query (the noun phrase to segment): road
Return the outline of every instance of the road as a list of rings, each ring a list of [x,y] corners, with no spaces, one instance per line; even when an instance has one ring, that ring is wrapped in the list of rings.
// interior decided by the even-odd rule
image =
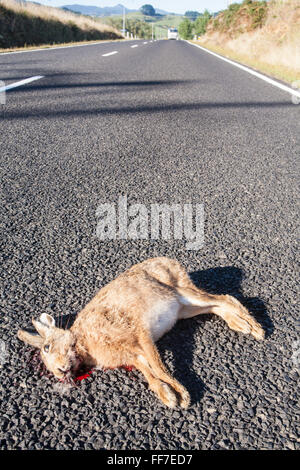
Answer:
[[[6,105],[0,105],[1,171],[1,364],[0,375],[1,414],[0,449],[300,449],[298,386],[299,382],[299,346],[300,334],[297,309],[297,219],[299,159],[299,106],[293,104],[289,94],[183,41],[134,41],[101,44],[0,56],[1,78],[8,85],[30,77],[44,77],[6,92]],[[209,315],[181,322],[157,345],[167,367],[189,390],[192,400],[189,410],[166,409],[150,390],[140,372],[120,370],[98,371],[72,389],[66,389],[32,367],[32,351],[16,338],[17,329],[30,327],[32,317],[47,312],[58,318],[75,314],[90,300],[97,290],[133,264],[150,257],[163,255],[177,258],[191,274],[195,283],[213,292],[236,295],[266,329],[266,339],[262,342],[230,330],[221,319]],[[97,208],[104,203],[117,204],[120,196],[127,197],[128,204],[139,203],[149,208],[151,204],[204,204],[204,245],[197,250],[186,250],[186,240],[143,239],[103,240],[97,236]]]

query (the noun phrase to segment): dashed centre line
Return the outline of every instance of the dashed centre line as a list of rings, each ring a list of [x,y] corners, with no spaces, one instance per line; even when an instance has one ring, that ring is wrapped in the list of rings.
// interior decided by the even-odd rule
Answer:
[[[102,54],[103,57],[106,57],[117,54],[119,52],[117,51],[113,51],[108,53]]]
[[[11,84],[0,87],[0,93],[6,92],[8,90],[22,86],[30,83],[37,80],[44,78],[44,76],[34,76],[29,78],[21,80],[17,82],[11,83]],[[101,57],[106,57],[114,55],[118,53],[120,51],[112,51],[101,55],[103,56]],[[136,45],[129,46],[132,48],[137,48],[139,44],[134,44]],[[148,44],[147,40],[142,44]],[[149,41],[152,42],[154,41]]]

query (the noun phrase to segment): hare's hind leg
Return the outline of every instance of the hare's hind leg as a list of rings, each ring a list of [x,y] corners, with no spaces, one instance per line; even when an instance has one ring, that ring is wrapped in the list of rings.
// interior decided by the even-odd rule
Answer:
[[[190,401],[190,396],[186,389],[175,379],[171,376],[162,362],[158,351],[151,338],[145,333],[142,338],[140,338],[139,342],[141,349],[135,361],[135,365],[145,376],[149,383],[150,387],[168,407],[174,408],[179,400],[179,405],[183,408],[188,408]],[[178,401],[176,395],[178,395]]]
[[[264,331],[262,328],[250,314],[246,308],[234,297],[227,295],[215,295],[206,293],[195,287],[192,288],[188,287],[186,288],[178,288],[177,291],[181,305],[182,305],[179,315],[179,319],[183,319],[192,317],[196,315],[207,313],[213,313],[223,318],[230,328],[236,331],[242,332],[246,334],[251,334],[257,339],[264,339]]]

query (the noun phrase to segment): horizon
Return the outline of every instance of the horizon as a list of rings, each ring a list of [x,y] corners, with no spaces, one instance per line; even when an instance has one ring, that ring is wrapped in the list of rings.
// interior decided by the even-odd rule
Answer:
[[[63,0],[38,0],[39,3],[43,5],[57,7],[72,5],[95,6],[100,8],[107,7],[112,7],[117,5],[121,5],[130,10],[139,10],[145,3],[150,4],[157,10],[163,10],[169,13],[182,14],[189,10],[203,12],[207,9],[211,12],[215,12],[226,9],[231,2],[228,0],[187,0],[184,4],[184,8],[182,8],[182,2],[178,0],[161,0],[156,2],[152,2],[133,0],[120,1],[118,0],[107,0],[102,1],[96,0],[77,0],[73,1]],[[241,3],[241,1],[237,0],[236,3]]]

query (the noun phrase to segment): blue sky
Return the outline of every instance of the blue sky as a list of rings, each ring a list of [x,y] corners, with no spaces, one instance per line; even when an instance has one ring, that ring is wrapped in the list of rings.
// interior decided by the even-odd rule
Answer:
[[[228,0],[187,0],[183,1],[175,0],[158,0],[154,1],[148,0],[141,1],[135,0],[93,0],[36,0],[40,3],[52,6],[59,6],[71,4],[93,5],[101,7],[108,6],[114,6],[118,4],[124,4],[127,8],[134,9],[138,9],[145,4],[152,4],[155,8],[159,8],[168,11],[178,13],[183,13],[188,10],[194,10],[202,12],[206,9],[210,11],[218,11],[226,8],[229,2]],[[234,0],[239,4],[239,0]]]

